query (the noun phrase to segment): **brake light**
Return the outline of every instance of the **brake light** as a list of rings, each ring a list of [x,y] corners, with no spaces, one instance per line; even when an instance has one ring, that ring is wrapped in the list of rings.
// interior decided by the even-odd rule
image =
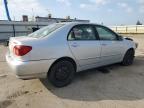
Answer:
[[[15,47],[14,45],[13,51],[15,55],[20,56],[24,56],[25,55],[32,50],[32,47],[30,46],[20,45],[16,45]]]

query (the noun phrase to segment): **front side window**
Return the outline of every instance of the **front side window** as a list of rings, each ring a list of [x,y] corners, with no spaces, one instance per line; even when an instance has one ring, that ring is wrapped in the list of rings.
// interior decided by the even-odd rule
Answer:
[[[97,27],[96,28],[96,29],[99,35],[100,40],[111,40],[109,41],[113,40],[117,40],[117,36],[112,32],[108,29],[104,27],[99,26]]]
[[[39,38],[41,38],[47,36],[51,33],[63,26],[65,24],[52,24],[50,25],[45,27],[39,30],[28,35],[28,37]]]
[[[77,25],[79,26],[75,26],[70,32],[68,38],[68,40],[96,40],[95,33],[93,27],[89,25]]]

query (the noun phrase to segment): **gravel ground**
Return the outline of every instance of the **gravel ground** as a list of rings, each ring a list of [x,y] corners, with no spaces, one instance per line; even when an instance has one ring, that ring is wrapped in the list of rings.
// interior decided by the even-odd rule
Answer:
[[[83,72],[77,74],[72,84],[66,87],[62,88],[55,88],[51,85],[50,85],[46,79],[42,79],[22,80],[16,78],[12,73],[5,61],[5,57],[4,56],[7,48],[1,45],[0,46],[0,108],[89,108],[144,108],[144,37],[133,37],[135,41],[139,43],[139,48],[137,49],[136,56],[133,66],[124,67],[118,64],[112,65],[107,67],[108,73],[103,73],[95,69]]]

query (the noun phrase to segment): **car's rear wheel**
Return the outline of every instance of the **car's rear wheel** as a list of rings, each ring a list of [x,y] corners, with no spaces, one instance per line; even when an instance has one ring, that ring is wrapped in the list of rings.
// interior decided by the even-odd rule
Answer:
[[[75,72],[75,69],[73,63],[69,61],[65,60],[61,61],[60,61],[56,63],[51,67],[50,72],[48,75],[48,78],[51,83],[55,86],[58,87],[63,87],[69,84],[73,80]]]
[[[133,49],[131,49],[127,51],[123,59],[122,64],[122,65],[127,66],[133,64],[134,59],[134,55],[135,53]]]

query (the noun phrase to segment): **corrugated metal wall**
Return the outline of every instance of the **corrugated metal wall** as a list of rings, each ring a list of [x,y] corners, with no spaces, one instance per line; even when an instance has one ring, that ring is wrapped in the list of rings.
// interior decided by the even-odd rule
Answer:
[[[0,40],[10,39],[9,38],[9,37],[22,36],[26,35],[32,32],[32,28],[34,27],[36,28],[40,28],[48,25],[51,23],[45,22],[19,22],[9,21],[11,22],[7,21],[0,21]]]

